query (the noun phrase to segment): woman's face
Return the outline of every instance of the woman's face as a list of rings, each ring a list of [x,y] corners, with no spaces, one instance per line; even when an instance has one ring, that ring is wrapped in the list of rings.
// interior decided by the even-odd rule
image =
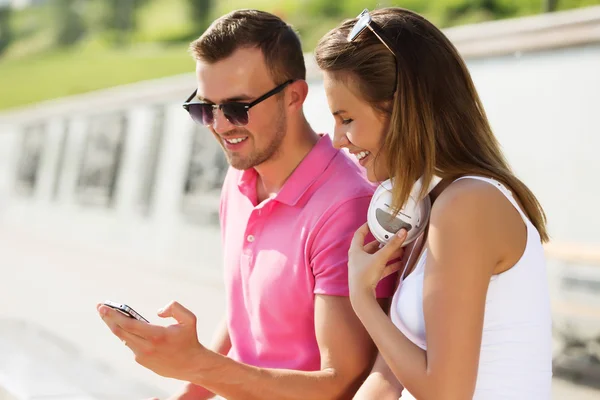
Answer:
[[[350,153],[358,159],[360,164],[366,169],[368,179],[372,182],[379,182],[389,178],[389,174],[386,169],[384,155],[380,152],[387,125],[387,118],[361,98],[357,97],[348,85],[352,85],[352,79],[344,80],[336,79],[330,72],[324,72],[324,86],[330,110],[335,118],[334,138],[333,143],[336,148],[347,148]]]

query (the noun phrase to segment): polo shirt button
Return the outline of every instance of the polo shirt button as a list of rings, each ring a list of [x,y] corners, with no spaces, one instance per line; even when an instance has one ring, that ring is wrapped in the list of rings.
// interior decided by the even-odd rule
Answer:
[[[252,243],[255,239],[256,238],[252,235],[248,235],[247,237],[247,241]]]

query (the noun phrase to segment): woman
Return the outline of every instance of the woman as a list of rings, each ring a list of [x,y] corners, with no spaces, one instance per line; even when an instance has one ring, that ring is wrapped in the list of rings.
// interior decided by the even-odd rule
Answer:
[[[422,177],[423,188],[442,178],[430,194],[432,205],[428,226],[419,237],[404,248],[399,285],[392,302],[389,319],[378,305],[374,293],[377,281],[394,270],[387,265],[402,246],[407,231],[401,229],[383,249],[376,243],[362,245],[369,228],[365,225],[357,233],[349,253],[349,276],[352,306],[380,350],[372,372],[355,397],[363,399],[397,399],[402,391],[402,398],[433,399],[550,399],[551,375],[551,320],[545,263],[542,243],[548,240],[544,212],[533,194],[511,171],[491,130],[483,108],[467,69],[459,54],[443,33],[421,16],[401,8],[384,8],[369,14],[366,9],[357,19],[346,21],[322,38],[316,49],[317,63],[324,72],[324,83],[329,105],[336,121],[334,140],[336,145],[356,155],[371,181],[378,182],[393,178],[393,207],[397,210],[408,199],[412,186]]]

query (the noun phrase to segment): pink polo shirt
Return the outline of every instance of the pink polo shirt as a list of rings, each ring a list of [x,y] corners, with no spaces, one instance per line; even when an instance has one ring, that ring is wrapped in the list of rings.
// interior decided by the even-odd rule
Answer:
[[[314,328],[314,295],[348,296],[347,253],[353,234],[365,221],[373,187],[364,177],[359,167],[342,152],[334,149],[329,136],[324,135],[291,175],[277,195],[258,204],[256,190],[257,172],[253,169],[241,171],[230,168],[223,186],[220,214],[224,255],[224,264],[228,325],[232,346],[229,355],[232,359],[255,366],[309,371],[320,369],[320,355]],[[379,297],[392,297],[394,279],[385,279],[378,287]]]

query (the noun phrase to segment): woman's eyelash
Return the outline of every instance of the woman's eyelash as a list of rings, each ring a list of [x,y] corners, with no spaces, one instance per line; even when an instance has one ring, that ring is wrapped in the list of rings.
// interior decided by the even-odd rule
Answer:
[[[354,120],[352,119],[342,119],[342,124],[346,125],[352,122]]]

